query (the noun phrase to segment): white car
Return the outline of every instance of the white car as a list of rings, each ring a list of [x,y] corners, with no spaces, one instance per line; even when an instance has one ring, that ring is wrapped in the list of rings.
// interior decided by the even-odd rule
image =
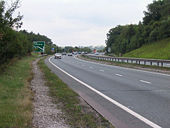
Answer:
[[[61,54],[56,53],[54,58],[57,59],[61,59]]]
[[[96,51],[95,55],[99,55],[98,51],[97,53]]]
[[[72,56],[72,53],[68,53],[68,56]]]

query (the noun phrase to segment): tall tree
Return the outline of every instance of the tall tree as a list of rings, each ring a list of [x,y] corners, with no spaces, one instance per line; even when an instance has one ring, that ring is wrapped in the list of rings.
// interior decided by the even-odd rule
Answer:
[[[12,5],[8,8],[5,7],[5,3],[7,3],[3,0],[1,0],[0,3],[0,26],[2,27],[19,28],[22,26],[22,21],[21,21],[23,17],[23,15],[20,15],[20,12],[17,13],[19,14],[15,17],[13,17],[13,15],[17,8],[18,10],[20,2],[21,1],[17,0],[14,2],[10,4]]]

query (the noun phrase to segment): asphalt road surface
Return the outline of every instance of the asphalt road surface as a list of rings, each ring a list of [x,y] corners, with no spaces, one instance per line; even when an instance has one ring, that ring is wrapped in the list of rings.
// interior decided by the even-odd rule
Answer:
[[[115,66],[104,65],[86,61],[82,60],[72,57],[65,56],[60,59],[54,59],[54,57],[48,58],[45,62],[51,70],[63,80],[71,88],[79,94],[82,98],[107,119],[117,128],[152,128],[150,127],[159,128],[170,128],[170,75],[132,69]]]

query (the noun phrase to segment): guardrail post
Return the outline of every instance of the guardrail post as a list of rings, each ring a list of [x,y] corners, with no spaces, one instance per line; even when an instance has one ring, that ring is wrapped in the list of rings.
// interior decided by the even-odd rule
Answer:
[[[150,62],[151,67],[152,66],[152,62]]]
[[[146,61],[144,61],[144,65],[146,65]]]

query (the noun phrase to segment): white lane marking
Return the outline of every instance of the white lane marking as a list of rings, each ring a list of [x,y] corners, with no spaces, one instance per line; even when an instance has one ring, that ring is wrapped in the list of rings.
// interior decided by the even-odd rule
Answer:
[[[135,117],[142,121],[148,125],[154,128],[162,128],[162,127],[154,123],[142,116],[132,110],[116,101],[107,96],[99,91],[93,88],[89,85],[75,77],[71,75],[62,69],[57,66],[52,62],[51,61],[52,56],[51,58],[50,56],[49,61],[53,66],[57,68],[64,73],[73,79],[85,86],[96,93],[101,96],[115,105],[119,107],[125,111],[129,113]]]
[[[100,72],[104,72],[104,70],[99,70]]]
[[[151,84],[151,82],[143,80],[140,80],[140,82],[144,83]]]
[[[161,73],[153,72],[141,70],[129,68],[117,66],[112,65],[102,64],[94,62],[83,60],[80,59],[76,57],[73,57],[76,59],[83,62],[96,64],[104,66],[110,67],[114,68],[112,67],[116,68],[121,69],[119,68],[123,69],[136,71],[141,72],[153,74],[159,75],[166,76],[170,77],[170,75]]]
[[[124,75],[118,74],[114,74],[117,76],[123,77],[122,76]]]
[[[90,66],[89,68],[92,69],[94,68]]]

